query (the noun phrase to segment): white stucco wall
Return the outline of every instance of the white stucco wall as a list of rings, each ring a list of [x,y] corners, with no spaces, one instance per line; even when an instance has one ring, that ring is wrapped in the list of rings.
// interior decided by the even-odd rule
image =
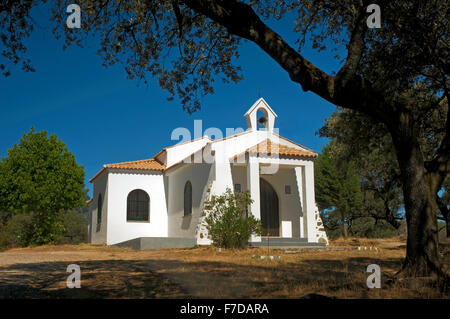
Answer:
[[[204,163],[197,163],[193,164],[183,164],[178,168],[168,174],[168,192],[169,196],[168,205],[168,237],[195,237],[197,227],[202,210],[201,203],[203,194],[207,185],[208,177],[213,165]],[[192,214],[188,216],[184,216],[184,188],[187,181],[190,181],[192,185]]]
[[[300,203],[302,210],[300,218],[300,237],[305,238],[307,238],[308,230],[307,231],[306,214],[306,209],[305,211],[306,206],[305,201],[306,203],[306,193],[305,191],[306,185],[304,177],[304,170],[305,170],[304,166],[299,166],[294,168],[296,183],[297,186],[296,191],[299,197]]]
[[[233,182],[232,178],[230,158],[244,152],[249,148],[257,144],[271,136],[272,133],[264,131],[249,131],[231,138],[227,138],[213,143],[211,147],[215,154],[215,162],[216,186],[215,190],[216,194],[224,193],[227,187],[233,189]],[[245,157],[241,157],[233,161],[236,162],[244,162]]]
[[[240,184],[241,186],[241,190],[244,191],[248,190],[247,183],[247,170],[246,166],[241,166],[233,165],[232,164],[231,169],[232,174],[233,188],[235,184]]]
[[[141,237],[167,237],[168,233],[167,220],[167,211],[164,184],[164,177],[162,172],[150,171],[126,171],[114,170],[109,173],[108,191],[108,225],[107,244],[114,244],[136,238]],[[150,222],[133,222],[127,221],[127,198],[129,193],[136,189],[141,189],[148,193],[150,200]]]
[[[95,244],[106,244],[107,240],[107,227],[108,215],[107,217],[108,209],[107,205],[108,197],[108,174],[104,172],[95,179],[93,187],[93,201],[90,205],[90,224],[89,228],[90,234],[90,243]],[[98,205],[99,194],[101,194],[102,200],[102,208],[101,225],[99,231],[97,231],[97,227]]]
[[[314,236],[315,234],[314,230],[316,226],[315,215],[315,210],[316,206],[315,201],[314,176],[314,164],[311,160],[305,167],[304,173],[305,197],[305,214],[306,220],[305,220],[307,232],[308,242],[317,242],[318,238]]]
[[[251,198],[253,202],[250,206],[250,211],[256,219],[261,219],[260,210],[260,185],[259,180],[260,182],[259,171],[259,163],[256,158],[252,156],[248,156],[248,161],[246,170],[247,176],[247,189],[249,190]],[[252,235],[250,241],[255,242],[261,242],[261,235]]]
[[[261,175],[261,177],[271,184],[277,194],[279,202],[279,213],[280,235],[281,237],[283,232],[288,233],[282,229],[283,221],[291,223],[284,223],[285,227],[291,227],[290,232],[293,238],[299,238],[301,233],[300,230],[300,218],[302,215],[301,202],[298,193],[294,168],[280,168],[276,174],[270,175]],[[285,194],[285,185],[289,185],[291,189],[291,194]]]
[[[225,138],[221,140],[217,141],[212,144],[212,148],[216,153],[216,161],[225,162],[229,161],[230,157],[241,153],[245,151],[249,148],[272,136],[272,133],[266,131],[262,131],[252,130],[235,136],[230,138]]]
[[[176,164],[185,159],[185,158],[201,149],[208,143],[212,141],[208,137],[204,137],[187,143],[181,143],[178,145],[171,146],[166,149],[166,167],[168,168],[175,164]]]

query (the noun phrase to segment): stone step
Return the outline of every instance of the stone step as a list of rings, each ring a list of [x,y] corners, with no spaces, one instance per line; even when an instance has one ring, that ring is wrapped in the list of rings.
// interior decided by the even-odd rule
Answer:
[[[306,247],[323,246],[327,246],[323,243],[312,243],[307,241],[307,238],[285,238],[273,237],[268,239],[263,237],[260,242],[252,242],[248,244],[253,247],[265,247],[269,246],[276,247]]]
[[[197,242],[196,238],[185,238],[163,237],[141,237],[122,242],[115,245],[123,247],[129,247],[138,250],[166,249],[169,248],[191,248],[196,246]]]
[[[261,239],[262,241],[279,242],[308,242],[308,239],[306,238],[296,238],[278,237],[264,237],[264,235]]]

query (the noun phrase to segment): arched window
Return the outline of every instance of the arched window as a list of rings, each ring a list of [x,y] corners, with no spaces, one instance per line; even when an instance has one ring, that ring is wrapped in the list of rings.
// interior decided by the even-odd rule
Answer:
[[[102,197],[100,193],[98,197],[97,210],[97,223],[96,230],[97,232],[100,231],[102,216]]]
[[[150,205],[150,200],[149,196],[145,191],[137,189],[132,191],[128,194],[127,201],[127,221],[150,221],[149,215]]]
[[[190,181],[187,181],[184,188],[184,216],[187,216],[191,214],[192,212],[192,186]]]

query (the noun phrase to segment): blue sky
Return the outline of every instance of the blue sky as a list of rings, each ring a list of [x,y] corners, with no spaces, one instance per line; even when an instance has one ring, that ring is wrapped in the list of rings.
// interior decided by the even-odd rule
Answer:
[[[226,128],[247,128],[243,115],[258,98],[258,90],[278,115],[275,126],[279,128],[280,135],[318,151],[323,147],[327,140],[314,135],[336,107],[312,93],[304,93],[298,84],[293,83],[286,72],[253,43],[245,42],[241,45],[239,62],[243,70],[244,80],[236,84],[223,84],[219,79],[215,86],[215,94],[202,99],[202,110],[190,115],[183,110],[178,100],[167,101],[169,94],[152,81],[148,87],[133,80],[127,80],[122,65],[106,68],[101,65],[101,58],[95,54],[99,43],[94,41],[84,48],[72,47],[62,51],[63,41],[54,39],[45,13],[38,10],[35,18],[40,25],[26,42],[28,49],[28,55],[37,71],[33,73],[27,73],[15,68],[9,78],[0,77],[0,110],[0,157],[7,156],[7,152],[31,126],[57,135],[75,155],[78,163],[84,166],[86,174],[86,185],[92,191],[92,186],[88,181],[105,163],[109,163],[150,158],[166,146],[176,144],[171,139],[171,131],[178,127],[186,127],[193,133],[194,120],[202,119],[204,128],[216,127],[225,132]],[[305,57],[328,73],[338,68],[338,63],[333,57],[335,53],[325,51],[320,53],[308,47],[301,52]],[[295,35],[291,32],[293,24],[289,21],[269,23],[294,46]]]

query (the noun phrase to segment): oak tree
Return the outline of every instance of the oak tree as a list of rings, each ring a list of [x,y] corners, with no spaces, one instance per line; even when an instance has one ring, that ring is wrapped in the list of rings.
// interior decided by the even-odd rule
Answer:
[[[331,141],[330,146],[333,157],[336,162],[352,162],[357,169],[363,195],[361,208],[361,215],[373,218],[376,222],[385,221],[395,229],[399,228],[403,217],[400,212],[403,202],[400,174],[391,137],[382,123],[375,124],[366,115],[350,110],[343,110],[339,109],[326,119],[325,125],[318,132],[320,136],[329,138]]]
[[[348,237],[348,229],[352,222],[359,214],[362,197],[359,178],[352,162],[339,162],[333,159],[332,151],[333,145],[326,145],[316,160],[314,169],[316,201],[319,208],[324,218],[325,226],[329,228],[333,228],[333,224],[341,227],[344,238]]]
[[[83,207],[87,198],[87,190],[84,183],[85,172],[82,166],[78,165],[73,154],[69,152],[65,144],[54,134],[48,136],[46,131],[36,132],[31,128],[30,132],[24,134],[19,143],[14,145],[8,152],[8,156],[0,160],[0,210],[14,214],[23,213],[32,215],[33,222],[28,233],[29,238],[25,241],[29,244],[44,244],[53,243],[58,236],[65,230],[60,220],[60,214],[71,209]]]

